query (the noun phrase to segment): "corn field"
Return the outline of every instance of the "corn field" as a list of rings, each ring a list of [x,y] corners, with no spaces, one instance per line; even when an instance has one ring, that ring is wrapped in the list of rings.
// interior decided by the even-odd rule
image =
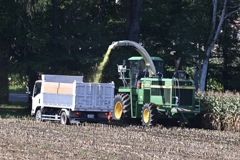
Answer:
[[[224,93],[216,92],[207,92],[203,93],[198,93],[198,95],[201,100],[202,108],[203,106],[202,123],[204,128],[222,130],[231,131],[235,131],[239,132],[240,130],[240,94],[238,93],[228,92]]]
[[[162,159],[232,159],[239,159],[240,155],[240,144],[240,133],[238,132],[221,131],[217,130],[185,129],[174,127],[167,128],[160,126],[149,128],[138,126],[121,126],[121,127],[102,124],[95,124],[87,123],[79,125],[74,125],[64,126],[54,122],[43,122],[39,123],[27,118],[10,118],[6,119],[0,118],[0,159],[39,159],[52,159],[50,160],[58,159],[84,159],[88,160],[105,159],[117,160]]]

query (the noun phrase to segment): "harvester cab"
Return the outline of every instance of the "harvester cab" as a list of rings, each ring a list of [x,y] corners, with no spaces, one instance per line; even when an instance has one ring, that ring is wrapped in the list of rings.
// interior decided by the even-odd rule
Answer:
[[[140,86],[137,86],[137,85],[140,79],[144,77],[149,77],[149,68],[146,64],[143,58],[144,57],[136,56],[135,56],[128,59],[128,65],[124,59],[122,65],[118,65],[118,72],[120,77],[118,78],[122,80],[125,87],[127,86],[132,88],[136,88]],[[151,57],[151,58],[156,69],[156,73],[155,77],[162,78],[163,78],[163,61],[161,58],[157,57]]]

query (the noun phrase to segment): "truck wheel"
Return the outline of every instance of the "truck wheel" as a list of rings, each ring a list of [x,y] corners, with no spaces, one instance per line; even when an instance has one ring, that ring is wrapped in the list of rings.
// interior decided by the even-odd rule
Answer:
[[[113,115],[116,120],[120,120],[126,123],[129,123],[131,119],[131,115],[130,100],[130,95],[128,94],[117,94],[114,99],[114,108]]]
[[[67,115],[66,112],[62,112],[60,118],[60,120],[61,124],[66,125],[70,124],[69,123],[69,120]]]
[[[38,109],[35,115],[35,118],[36,122],[41,122],[42,120],[42,116],[41,109]]]
[[[152,126],[157,124],[157,117],[158,111],[157,113],[156,105],[152,103],[148,103],[144,105],[142,109],[142,125],[145,126]]]

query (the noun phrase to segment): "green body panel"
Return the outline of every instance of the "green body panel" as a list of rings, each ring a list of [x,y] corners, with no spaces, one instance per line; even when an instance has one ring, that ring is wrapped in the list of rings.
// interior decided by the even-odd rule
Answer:
[[[141,83],[141,88],[137,88],[123,87],[119,88],[119,93],[126,93],[130,94],[131,100],[131,118],[141,118],[141,111],[144,104],[150,102],[156,104],[159,112],[164,114],[159,114],[159,118],[163,118],[167,117],[178,118],[183,112],[185,115],[185,117],[190,118],[194,117],[196,114],[200,113],[200,104],[196,105],[195,98],[195,89],[194,84],[192,80],[183,80],[164,78],[163,79],[157,78],[141,78],[139,82]],[[174,108],[181,108],[181,112]]]

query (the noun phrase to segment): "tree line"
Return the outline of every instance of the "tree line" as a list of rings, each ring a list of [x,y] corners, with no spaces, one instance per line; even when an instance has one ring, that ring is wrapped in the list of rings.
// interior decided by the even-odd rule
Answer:
[[[200,1],[186,0],[170,0],[166,1],[162,0],[118,0],[114,1],[110,0],[21,0],[11,0],[5,1],[1,0],[0,15],[0,103],[8,103],[8,75],[16,73],[29,76],[30,87],[37,78],[39,73],[56,74],[84,75],[85,81],[92,81],[93,75],[102,59],[109,45],[114,41],[126,39],[135,41],[140,43],[144,46],[151,56],[158,56],[164,59],[166,71],[165,76],[171,76],[174,66],[174,59],[170,52],[175,51],[177,58],[181,57],[181,68],[185,70],[195,81],[197,88],[203,91],[212,89],[219,91],[224,91],[228,90],[235,91],[240,91],[239,52],[239,26],[240,28],[239,9],[240,0],[204,0]],[[120,48],[110,55],[110,59],[104,72],[101,81],[105,82],[119,79],[116,64],[121,64],[122,60],[138,53],[130,48]]]

